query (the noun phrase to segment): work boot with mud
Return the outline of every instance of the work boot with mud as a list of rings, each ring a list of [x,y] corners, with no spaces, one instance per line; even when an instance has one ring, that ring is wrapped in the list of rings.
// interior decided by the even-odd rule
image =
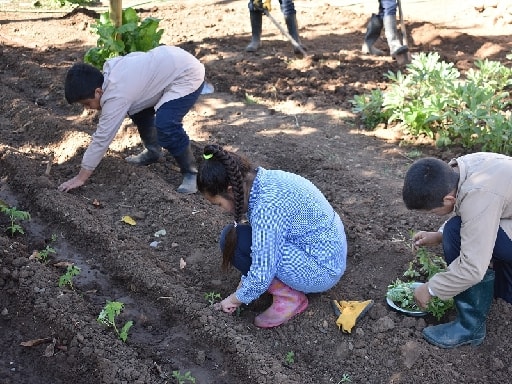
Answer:
[[[261,45],[262,24],[262,20],[263,14],[259,11],[250,11],[250,19],[251,23],[252,39],[249,45],[245,48],[246,52],[254,52],[258,50]]]

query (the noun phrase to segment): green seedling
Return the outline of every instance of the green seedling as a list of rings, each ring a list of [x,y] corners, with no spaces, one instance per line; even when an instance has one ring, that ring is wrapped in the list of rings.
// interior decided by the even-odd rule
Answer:
[[[72,289],[74,290],[73,278],[81,273],[80,272],[80,268],[73,265],[69,265],[67,269],[66,273],[61,276],[60,275],[59,281],[58,283],[59,287],[63,287],[67,285]]]
[[[172,377],[176,379],[178,384],[195,383],[196,381],[195,377],[192,376],[189,370],[185,374],[183,374],[182,375],[180,371],[173,371],[172,376]]]
[[[245,103],[249,105],[252,104],[256,104],[258,103],[256,99],[251,95],[247,93],[245,95]]]
[[[23,235],[25,232],[22,226],[17,222],[23,220],[30,220],[31,217],[29,213],[30,212],[19,210],[15,207],[9,207],[5,205],[0,205],[0,211],[8,216],[10,220],[10,224],[7,228],[8,235],[12,237],[18,233]]]
[[[213,305],[217,300],[221,299],[221,295],[218,293],[211,291],[212,292],[205,293],[204,298],[208,301],[209,305]]]
[[[56,250],[48,244],[43,250],[37,251],[35,253],[35,258],[39,261],[43,263],[47,262],[50,255],[51,254],[55,254]],[[51,238],[51,243],[55,242],[57,238],[57,237],[54,233]]]
[[[441,257],[435,254],[430,252],[425,248],[421,247],[416,250],[415,259],[409,263],[408,269],[404,272],[404,276],[412,279],[419,278],[427,280],[431,277],[439,272],[446,270],[447,266],[445,260]]]
[[[131,320],[126,322],[120,330],[116,324],[116,319],[124,308],[124,303],[115,301],[109,301],[107,300],[106,304],[98,316],[97,321],[102,324],[113,328],[118,338],[124,342],[126,342],[128,335],[128,330],[132,327],[133,323]]]
[[[290,352],[287,352],[284,359],[286,364],[291,365],[295,362],[295,355],[293,351],[288,351]]]
[[[341,379],[338,383],[338,384],[343,383],[347,383],[352,381],[349,375],[345,373],[344,373]]]

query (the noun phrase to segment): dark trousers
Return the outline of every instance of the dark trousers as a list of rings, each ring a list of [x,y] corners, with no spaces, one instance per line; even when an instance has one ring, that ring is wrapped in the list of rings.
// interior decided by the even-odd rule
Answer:
[[[494,293],[495,297],[501,298],[512,304],[512,241],[507,235],[501,227],[498,230],[497,236],[492,256],[492,262],[495,273],[495,288]],[[443,232],[443,249],[445,259],[448,265],[455,260],[460,254],[461,242],[460,232],[461,226],[461,220],[460,216],[454,216],[446,223]]]
[[[132,120],[137,127],[142,129],[147,128],[156,127],[158,140],[158,144],[169,151],[172,156],[179,156],[186,150],[189,145],[190,141],[189,137],[183,127],[183,118],[190,110],[194,105],[198,99],[204,86],[204,81],[197,90],[187,95],[177,99],[166,102],[157,110],[156,115],[153,106],[130,116]]]
[[[236,229],[237,233],[237,245],[234,256],[231,264],[244,275],[247,275],[252,262],[251,254],[252,236],[252,230],[250,224],[238,224]],[[234,225],[230,224],[225,226],[221,233],[219,241],[221,250],[222,252],[225,247],[226,237],[228,232]]]

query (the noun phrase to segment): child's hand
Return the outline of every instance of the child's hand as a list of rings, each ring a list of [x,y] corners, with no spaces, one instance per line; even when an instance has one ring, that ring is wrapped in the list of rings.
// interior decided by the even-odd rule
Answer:
[[[91,175],[93,171],[84,169],[85,168],[81,168],[81,169],[77,175],[71,179],[61,184],[58,188],[59,191],[63,192],[67,192],[71,190],[79,187],[83,185],[88,179]]]
[[[232,313],[242,304],[236,297],[234,293],[229,296],[220,302],[218,306],[216,306],[216,309],[221,309],[225,312],[228,313]]]
[[[428,303],[432,297],[429,292],[427,283],[426,283],[417,287],[414,292],[414,298],[418,306],[423,309],[427,307]]]
[[[421,231],[416,233],[413,237],[413,244],[415,247],[428,246],[434,246],[440,244],[442,241],[442,233],[440,232],[431,232]]]
[[[63,192],[67,192],[71,190],[79,187],[83,185],[85,183],[77,177],[75,177],[61,184],[58,188],[59,191]]]

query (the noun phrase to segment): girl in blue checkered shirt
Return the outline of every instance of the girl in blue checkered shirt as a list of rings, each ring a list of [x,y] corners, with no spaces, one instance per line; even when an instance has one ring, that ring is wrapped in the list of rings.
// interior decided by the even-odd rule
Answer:
[[[209,145],[204,148],[203,158],[198,173],[198,190],[213,204],[234,215],[234,222],[223,229],[220,238],[220,243],[223,254],[222,269],[234,266],[243,274],[237,290],[219,303],[217,308],[232,314],[242,303],[249,304],[267,291],[273,296],[273,304],[255,319],[255,325],[262,328],[275,327],[284,323],[294,316],[306,310],[309,303],[305,293],[322,292],[331,288],[339,281],[346,268],[347,243],[342,221],[319,189],[306,179],[293,173],[253,166],[248,160],[217,145]],[[245,215],[248,222],[244,222]]]

